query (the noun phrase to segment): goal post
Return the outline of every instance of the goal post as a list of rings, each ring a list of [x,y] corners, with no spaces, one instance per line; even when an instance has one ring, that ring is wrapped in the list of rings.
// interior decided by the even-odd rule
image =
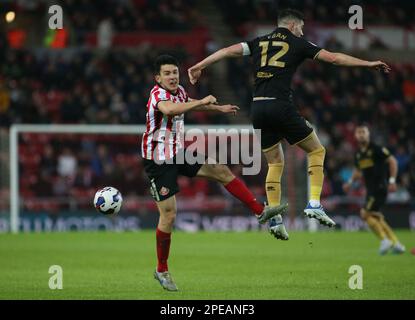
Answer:
[[[11,126],[9,138],[10,146],[9,152],[10,170],[10,229],[12,233],[19,233],[19,227],[20,204],[19,171],[19,135],[23,133],[56,134],[76,134],[125,135],[140,135],[145,132],[147,126],[141,125],[88,125],[84,124],[68,125],[61,124],[57,125],[38,124],[34,125],[28,124],[16,124]],[[201,130],[206,133],[210,130],[226,130],[235,129],[239,131],[249,130],[250,134],[253,134],[253,127],[250,125],[185,125],[186,131],[193,129]],[[137,142],[137,151],[140,147]]]

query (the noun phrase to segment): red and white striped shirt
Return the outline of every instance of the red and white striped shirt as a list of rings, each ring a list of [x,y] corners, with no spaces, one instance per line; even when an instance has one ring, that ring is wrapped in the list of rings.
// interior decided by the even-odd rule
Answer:
[[[158,103],[161,101],[171,101],[175,103],[183,103],[188,102],[189,98],[184,88],[180,84],[176,94],[173,94],[159,86],[160,85],[155,85],[151,91],[147,105],[146,124],[146,131],[143,135],[142,144],[142,154],[143,158],[151,160],[162,160],[171,159],[183,145],[182,137],[184,133],[184,114],[173,116],[165,116],[158,108]]]

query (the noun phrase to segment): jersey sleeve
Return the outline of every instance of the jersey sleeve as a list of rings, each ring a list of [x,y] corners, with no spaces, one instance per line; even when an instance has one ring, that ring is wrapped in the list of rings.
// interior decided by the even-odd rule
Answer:
[[[158,103],[162,101],[170,101],[171,95],[166,90],[162,89],[159,90],[154,93],[153,94],[153,98],[152,96],[153,104],[155,109],[158,109]]]
[[[311,42],[300,38],[301,43],[300,44],[301,50],[305,59],[314,59],[317,55],[322,49],[322,48]]]
[[[258,45],[258,38],[256,38],[254,39],[249,41],[243,42],[241,43],[243,47],[244,50],[243,55],[247,55],[252,56],[254,50]]]
[[[387,159],[391,154],[389,150],[385,147],[383,147],[377,146],[375,149],[375,158],[380,161],[383,161]]]

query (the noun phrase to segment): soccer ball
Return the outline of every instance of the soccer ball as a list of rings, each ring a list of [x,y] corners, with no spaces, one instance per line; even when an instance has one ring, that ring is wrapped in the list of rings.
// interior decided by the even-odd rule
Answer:
[[[94,200],[94,206],[97,211],[105,215],[115,214],[119,212],[122,205],[122,201],[123,201],[121,193],[116,188],[112,187],[105,187],[105,188],[98,190],[95,195]]]

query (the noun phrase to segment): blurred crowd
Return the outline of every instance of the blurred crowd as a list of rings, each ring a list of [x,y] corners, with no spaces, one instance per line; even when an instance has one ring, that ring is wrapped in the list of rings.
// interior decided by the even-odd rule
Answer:
[[[166,52],[173,53],[181,63],[181,81],[191,96],[199,99],[211,93],[211,78],[206,71],[197,86],[189,86],[185,70],[195,61],[183,48],[156,48],[147,44],[128,51],[115,49],[102,51],[76,48],[58,51],[44,49],[22,50],[9,49],[5,35],[0,31],[0,130],[8,129],[12,123],[117,124],[144,124],[148,95],[154,84],[152,62],[159,53]],[[295,101],[301,113],[317,128],[320,139],[327,149],[326,164],[326,181],[323,191],[323,197],[344,195],[342,184],[350,178],[353,165],[353,154],[356,149],[353,133],[356,123],[363,121],[370,123],[373,140],[388,147],[398,160],[400,190],[394,195],[403,200],[415,195],[415,64],[394,64],[392,73],[387,75],[364,69],[337,68],[326,64],[308,62],[300,68],[294,79]],[[29,200],[24,202],[30,207],[30,199],[47,197],[56,199],[45,204],[59,207],[60,197],[89,199],[99,186],[117,185],[125,195],[148,195],[148,184],[139,156],[139,137],[89,137],[38,135],[23,134],[21,138],[19,151],[22,194]],[[170,31],[184,31],[196,27],[201,22],[200,15],[195,8],[196,0],[63,0],[58,1],[76,34],[81,35],[92,30],[97,30],[103,21],[109,21],[116,32],[127,32],[139,30]],[[275,23],[276,17],[274,0],[228,0],[216,2],[224,13],[224,19],[238,35],[245,36],[252,24]],[[331,1],[327,0],[289,1],[278,1],[279,7],[295,7],[303,10],[308,23],[334,23],[347,19],[349,6],[363,1]],[[365,22],[383,24],[399,22],[401,26],[412,24],[415,2],[409,1],[372,0],[364,2]],[[249,108],[252,88],[251,67],[248,59],[228,60],[228,80],[243,108]],[[181,196],[194,199],[201,195],[225,195],[218,185],[205,181],[180,178]],[[186,115],[186,124],[229,124],[229,118],[219,114],[196,112]],[[257,176],[245,177],[251,189],[263,196],[264,172]],[[35,11],[40,1],[17,1],[23,9]],[[342,50],[341,45],[331,37],[324,47],[331,50]],[[0,150],[0,160],[7,166],[8,160],[4,150]],[[362,195],[363,187],[356,184],[354,195]]]
[[[338,1],[326,0],[309,0],[305,1],[291,0],[230,0],[224,1],[216,0],[216,4],[220,6],[224,13],[224,20],[231,25],[235,33],[240,36],[246,36],[254,25],[275,24],[277,20],[277,10],[280,8],[294,8],[300,10],[304,13],[307,24],[319,23],[328,24],[347,24],[350,17],[349,7],[353,5],[360,5],[364,13],[364,20],[366,24],[375,24],[379,25],[392,24],[397,24],[401,26],[414,26],[413,14],[415,7],[415,2],[411,1],[399,0],[394,1],[390,0],[342,0]]]
[[[72,25],[77,32],[82,32],[96,30],[100,22],[106,19],[110,20],[116,31],[122,32],[129,31],[151,30],[158,31],[186,31],[197,25],[200,21],[198,13],[195,9],[196,0],[90,0],[62,0],[57,2],[61,5],[65,13],[69,18]]]
[[[103,187],[112,185],[118,188],[126,199],[141,197],[151,198],[148,178],[143,169],[143,163],[139,152],[141,140],[139,134],[121,135],[86,134],[81,135],[48,133],[37,134],[25,133],[20,136],[19,158],[20,184],[20,193],[24,199],[24,208],[30,210],[42,210],[55,211],[65,209],[71,209],[73,203],[77,209],[90,209],[91,201],[96,191]],[[181,190],[181,198],[194,200],[195,198],[221,194],[222,191],[217,183],[213,183],[203,179],[192,180],[185,177],[180,177],[178,183]]]
[[[54,5],[58,5],[62,7],[65,21],[68,20],[70,25],[77,33],[90,32],[96,30],[101,22],[105,20],[110,20],[115,30],[119,32],[127,32],[144,30],[165,31],[186,31],[199,25],[201,21],[199,13],[195,8],[196,0],[58,0],[53,2]],[[40,14],[48,12],[47,7],[50,3],[45,0],[3,0],[5,9],[8,10],[14,10],[20,13],[33,13]]]
[[[133,124],[144,124],[145,118],[146,106],[150,90],[155,84],[153,73],[153,62],[155,58],[162,50],[149,47],[143,50],[131,52],[121,51],[110,51],[103,54],[86,51],[76,51],[64,53],[53,53],[45,51],[38,52],[9,50],[5,55],[0,78],[0,126],[8,126],[12,123],[86,123],[97,124],[110,123]],[[208,76],[196,86],[187,85],[187,78],[185,67],[189,65],[186,53],[180,51],[172,52],[181,62],[183,73],[181,79],[182,83],[188,90],[190,97],[201,98],[209,94]],[[196,113],[188,115],[187,123],[213,122],[220,123],[226,123],[227,119],[216,114]]]

